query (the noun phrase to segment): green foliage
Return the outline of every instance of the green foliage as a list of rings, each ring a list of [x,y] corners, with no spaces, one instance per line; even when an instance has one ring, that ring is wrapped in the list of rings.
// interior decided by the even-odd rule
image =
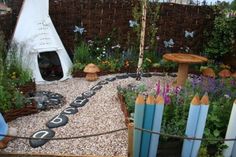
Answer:
[[[233,46],[235,42],[236,32],[236,27],[235,22],[236,24],[236,18],[227,18],[225,12],[228,10],[221,10],[218,16],[215,17],[213,30],[212,30],[211,34],[205,32],[205,35],[208,36],[209,40],[204,46],[204,52],[208,57],[210,59],[219,60],[225,55],[229,54],[233,54]],[[218,8],[217,11],[219,11]]]
[[[233,0],[230,5],[230,7],[232,10],[236,10],[236,0]]]
[[[142,93],[147,90],[145,85],[143,84],[139,85],[136,87],[132,87],[134,88],[127,87],[123,88],[119,86],[117,88],[118,93],[119,93],[124,96],[126,105],[127,105],[127,109],[129,113],[129,114],[134,113],[135,105],[135,101],[138,94]]]
[[[16,57],[16,51],[10,51],[10,53],[8,56],[8,58],[6,57],[7,51],[5,47],[6,46],[2,35],[0,33],[0,112],[5,112],[11,109],[21,108],[26,102],[26,100],[22,93],[17,89],[17,86],[21,85],[31,80],[31,75],[30,71],[25,69],[21,63]]]

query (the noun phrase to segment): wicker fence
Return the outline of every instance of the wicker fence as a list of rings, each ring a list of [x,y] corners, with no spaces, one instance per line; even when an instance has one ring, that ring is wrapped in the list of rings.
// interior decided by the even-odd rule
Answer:
[[[138,4],[138,0],[72,0],[50,0],[50,15],[55,26],[65,46],[69,53],[72,53],[74,48],[75,33],[73,32],[75,25],[84,27],[87,32],[83,34],[85,39],[93,39],[96,37],[104,37],[108,34],[116,27],[117,33],[117,37],[122,45],[126,45],[128,38],[128,34],[134,34],[132,28],[129,27],[129,20],[133,19],[132,14],[132,8]],[[195,6],[166,3],[161,3],[159,14],[158,27],[158,36],[159,40],[156,41],[160,51],[175,51],[184,50],[188,48],[198,53],[201,49],[204,41],[203,34],[204,30],[208,30],[212,26],[212,22],[214,18],[212,10],[206,6]],[[12,8],[13,11],[11,15],[0,17],[0,28],[5,34],[8,40],[11,38],[22,3],[23,0],[10,0],[8,5]],[[166,48],[163,42],[171,39],[173,40],[175,44],[172,48]],[[184,31],[194,32],[194,38],[185,38]],[[7,21],[8,24],[1,24]],[[155,3],[151,3],[151,5],[155,5]]]

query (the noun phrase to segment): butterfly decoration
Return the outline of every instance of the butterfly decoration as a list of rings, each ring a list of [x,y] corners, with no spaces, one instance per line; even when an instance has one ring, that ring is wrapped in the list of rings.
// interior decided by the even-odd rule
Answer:
[[[194,31],[191,32],[185,31],[185,38],[191,37],[192,39],[194,36]]]
[[[129,26],[131,27],[135,27],[139,25],[137,22],[138,21],[130,20],[129,21]]]
[[[81,27],[75,26],[74,32],[77,33],[78,31],[81,35],[85,32],[86,32],[85,28]]]
[[[170,47],[171,49],[173,47],[175,43],[174,43],[173,39],[168,40],[170,41],[164,41],[164,44],[166,48]]]
[[[188,47],[186,47],[185,50],[185,52],[190,52],[190,48]]]

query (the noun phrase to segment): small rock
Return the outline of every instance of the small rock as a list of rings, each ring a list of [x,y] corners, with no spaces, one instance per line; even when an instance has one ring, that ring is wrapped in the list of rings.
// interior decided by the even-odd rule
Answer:
[[[34,138],[48,138],[46,139],[48,140],[40,139],[31,139],[30,138],[29,143],[32,148],[36,148],[42,146],[49,141],[48,139],[52,139],[55,135],[55,132],[53,130],[47,129],[42,129],[44,130],[40,130],[36,132],[32,135],[29,137]]]
[[[77,113],[78,111],[78,109],[74,107],[68,107],[62,111],[61,114],[72,115]]]
[[[46,123],[46,126],[49,128],[55,128],[63,126],[67,124],[69,119],[68,118],[68,117],[62,114],[60,114],[54,117],[49,121]]]

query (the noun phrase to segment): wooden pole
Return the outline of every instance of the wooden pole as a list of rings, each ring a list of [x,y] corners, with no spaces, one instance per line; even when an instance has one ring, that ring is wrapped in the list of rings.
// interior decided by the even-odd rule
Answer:
[[[152,130],[153,122],[155,107],[155,100],[154,96],[148,96],[146,103],[144,116],[143,127],[144,129],[148,130]],[[148,157],[149,152],[149,148],[151,139],[151,136],[152,134],[148,132],[142,132],[142,134],[141,149],[140,156],[144,157]]]
[[[139,50],[140,48],[139,57],[138,63],[137,74],[137,78],[135,79],[140,80],[141,77],[140,74],[142,70],[143,59],[144,55],[144,51],[145,37],[146,22],[147,6],[147,0],[142,0],[142,21],[141,30],[140,45]]]
[[[139,95],[136,100],[135,105],[134,122],[134,127],[142,128],[143,124],[144,113],[145,105],[144,97],[141,95]],[[134,145],[132,146],[134,146],[133,151],[134,157],[139,157],[140,152],[141,142],[142,131],[135,129],[134,132],[134,143],[133,141]]]
[[[153,126],[152,130],[155,132],[160,132],[161,128],[162,119],[163,115],[164,107],[164,98],[162,96],[158,95],[158,97],[156,99],[155,113],[154,116]],[[159,142],[159,135],[153,134],[152,134],[151,138],[151,142],[149,150],[149,157],[153,157],[157,155],[157,151]]]
[[[128,126],[128,157],[133,157],[133,139],[134,125],[133,123],[129,123]]]
[[[185,136],[190,137],[194,137],[196,132],[197,124],[199,118],[200,104],[199,96],[197,95],[195,95],[191,102],[189,111],[187,124],[185,134]],[[193,144],[193,140],[184,140],[184,142],[182,150],[182,157],[190,157],[192,150]]]
[[[233,105],[231,113],[229,122],[225,138],[227,139],[228,138],[235,138],[236,136],[236,127],[235,123],[236,117],[236,100],[235,100]],[[236,143],[235,141],[226,141],[223,143],[229,147],[227,148],[223,151],[223,155],[226,157],[231,157],[232,155],[236,155],[232,153],[236,151],[236,149],[234,145],[236,145],[235,143]]]
[[[195,136],[197,138],[202,138],[203,136],[204,131],[207,117],[209,106],[209,99],[207,93],[202,97],[201,102],[201,104],[199,116],[197,127],[197,128]],[[201,142],[200,140],[195,140],[193,143],[193,147],[191,155],[191,157],[195,157],[198,156],[198,152],[200,148]]]

